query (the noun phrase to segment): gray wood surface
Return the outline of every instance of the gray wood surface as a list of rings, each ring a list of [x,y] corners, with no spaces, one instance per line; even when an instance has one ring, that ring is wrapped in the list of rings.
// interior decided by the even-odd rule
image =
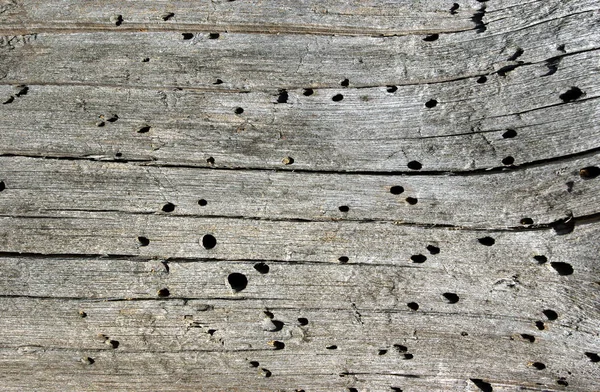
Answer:
[[[600,236],[599,3],[591,0],[467,0],[463,2],[391,0],[342,1],[286,0],[138,1],[0,0],[0,391],[600,391]]]

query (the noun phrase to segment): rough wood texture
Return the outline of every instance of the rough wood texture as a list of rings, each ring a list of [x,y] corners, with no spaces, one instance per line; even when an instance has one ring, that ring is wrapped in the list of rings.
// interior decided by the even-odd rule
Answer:
[[[600,391],[600,232],[599,9],[592,0],[501,0],[452,2],[411,0],[323,1],[150,1],[0,0],[0,340],[0,390],[8,391]]]

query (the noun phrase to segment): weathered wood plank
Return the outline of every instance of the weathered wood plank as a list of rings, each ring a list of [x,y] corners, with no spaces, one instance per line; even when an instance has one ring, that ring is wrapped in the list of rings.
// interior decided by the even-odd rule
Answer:
[[[400,86],[395,93],[388,93],[384,87],[363,89],[332,89],[306,98],[300,90],[288,91],[288,104],[277,104],[277,93],[253,92],[244,94],[209,91],[180,91],[73,86],[29,86],[25,94],[0,107],[0,153],[84,157],[107,159],[150,160],[162,163],[226,167],[273,168],[340,171],[412,171],[408,162],[419,161],[423,171],[466,171],[539,161],[584,152],[597,147],[599,125],[594,114],[598,111],[597,88],[597,51],[565,57],[561,63],[569,73],[564,76],[537,77],[548,71],[544,63],[515,69],[504,78],[498,75],[482,86],[471,79],[433,85]],[[562,98],[575,85],[584,94],[577,100],[565,103]],[[0,94],[9,97],[15,93],[14,87],[1,86]],[[438,105],[430,109],[424,104],[434,97]],[[344,95],[344,101],[332,102],[331,98],[338,93]],[[285,166],[281,161],[287,157],[293,158],[293,164]],[[240,115],[234,112],[239,106],[245,110]]]
[[[427,225],[440,225],[489,229],[545,226],[569,216],[582,217],[599,213],[600,180],[582,179],[579,173],[580,169],[596,165],[600,160],[600,155],[593,154],[588,157],[561,161],[510,172],[499,172],[469,176],[449,176],[429,175],[407,176],[331,174],[258,171],[209,170],[194,168],[165,168],[128,163],[75,161],[14,157],[0,157],[0,180],[4,181],[5,189],[0,196],[0,216],[52,216],[58,212],[81,211],[110,211],[134,214],[159,214],[198,217],[239,217],[278,220],[294,219],[313,220],[378,220]]]

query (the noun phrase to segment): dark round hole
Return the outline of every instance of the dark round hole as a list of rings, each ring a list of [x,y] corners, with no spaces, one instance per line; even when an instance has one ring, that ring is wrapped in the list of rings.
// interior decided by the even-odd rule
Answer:
[[[208,164],[213,165],[215,163],[215,159],[212,157],[208,157],[206,161],[207,161]]]
[[[447,293],[443,293],[443,297],[451,304],[457,303],[459,301],[459,297],[457,294],[448,292]]]
[[[423,40],[427,42],[431,42],[435,41],[439,38],[439,34],[429,34],[431,35],[427,35]]]
[[[260,363],[257,361],[250,361],[249,363],[251,367],[259,367]]]
[[[397,86],[389,85],[391,86],[387,86],[387,92],[390,93],[394,93],[398,90]]]
[[[108,340],[107,339],[106,344],[112,347],[113,349],[117,349],[119,347],[120,343],[118,341],[114,340]]]
[[[552,321],[557,319],[558,318],[558,314],[553,310],[549,309],[545,309],[544,311],[543,309],[543,314],[550,320]]]
[[[402,194],[404,192],[404,188],[401,186],[392,186],[390,189],[390,193],[396,195]]]
[[[417,254],[419,255],[415,255],[411,256],[411,260],[415,263],[424,263],[427,259],[427,257],[421,254]]]
[[[243,274],[239,273],[231,273],[228,277],[228,282],[231,287],[233,290],[238,292],[243,290],[247,287],[248,281],[247,277]]]
[[[342,206],[340,206],[338,207],[339,211],[343,212],[347,212],[349,211],[349,207],[344,205]]]
[[[344,97],[343,96],[342,94],[337,94],[332,97],[333,102],[334,101],[337,102],[342,101]]]
[[[137,238],[140,245],[141,246],[148,246],[150,242],[150,241],[147,237],[141,236]]]
[[[151,127],[149,126],[144,126],[137,130],[139,131],[136,132],[141,133],[146,133],[150,131]]]
[[[431,99],[425,103],[425,106],[428,108],[432,108],[436,107],[438,103],[437,100],[433,99]]]
[[[600,168],[592,166],[588,167],[587,167],[580,169],[579,173],[581,178],[586,179],[592,179],[598,177],[600,174]]]
[[[414,358],[414,355],[409,353],[406,353],[403,355],[405,360],[410,360]]]
[[[255,270],[262,274],[266,274],[269,272],[270,268],[266,263],[261,262],[254,265]]]
[[[422,168],[422,164],[420,162],[416,161],[411,161],[407,163],[407,167],[412,170],[419,170]]]
[[[517,132],[516,131],[512,129],[509,129],[503,133],[502,136],[504,138],[513,138],[517,136]]]
[[[543,322],[541,321],[537,321],[536,320],[535,325],[538,330],[544,330],[545,328],[545,326]]]
[[[388,350],[383,349],[379,349],[381,350],[378,350],[378,355],[383,355],[387,354]]]
[[[495,244],[495,239],[491,237],[487,236],[485,237],[479,238],[478,241],[481,244],[487,246],[491,246]]]
[[[537,255],[535,256],[534,257],[534,261],[535,259],[538,263],[539,264],[543,264],[547,262],[548,261],[546,256],[542,255]]]
[[[212,249],[216,246],[217,242],[216,238],[212,235],[211,234],[207,234],[202,237],[202,246],[206,249]]]
[[[182,36],[183,40],[189,40],[193,38],[193,34],[191,33],[182,33]]]
[[[429,254],[435,255],[440,253],[440,248],[432,245],[428,245],[427,248],[427,250],[431,253]]]
[[[340,84],[342,85],[340,86],[347,87],[349,86],[349,81],[348,79],[344,79]]]
[[[302,317],[297,319],[299,324],[302,326],[306,326],[309,322],[307,318],[304,318]]]
[[[314,90],[310,88],[307,88],[303,90],[303,95],[306,96],[310,96],[314,94]]]
[[[566,386],[565,387],[569,385],[569,384],[564,378],[560,378],[557,380],[557,384],[562,386]]]
[[[409,197],[407,199],[406,197],[406,202],[411,205],[413,205],[417,204],[418,200],[417,198]]]
[[[122,157],[123,154],[120,152],[119,152],[115,154],[115,157],[120,158],[118,157]]]
[[[271,344],[274,348],[276,350],[281,350],[285,348],[285,343],[280,341],[272,341]]]
[[[512,156],[508,156],[501,160],[504,165],[512,165],[514,162],[514,158]]]
[[[532,363],[532,366],[538,370],[544,370],[546,367],[546,365],[540,362],[536,362]]]
[[[336,350],[338,348],[337,345],[329,345],[331,346],[327,346],[326,349],[331,350]]]
[[[207,205],[207,201],[204,199],[200,199],[199,201],[198,199],[198,204],[201,206],[205,206]]]
[[[339,257],[338,261],[343,264],[347,263],[349,260],[350,259],[346,256],[343,256]]]
[[[595,363],[600,362],[600,355],[596,354],[598,353],[589,352],[585,352],[585,354],[590,360],[590,361]]]
[[[573,268],[570,264],[563,262],[551,262],[550,265],[556,270],[559,275],[564,276],[573,274],[574,270]]]
[[[237,107],[234,112],[239,115],[243,113],[244,113],[244,109],[240,107]]]
[[[162,211],[165,212],[173,212],[175,208],[175,206],[174,204],[169,202],[162,207]]]
[[[216,81],[212,84],[216,85],[223,84],[223,81],[220,79],[216,79]]]
[[[0,192],[4,191],[6,188],[6,186],[4,181],[0,181]]]
[[[487,82],[487,77],[484,75],[480,76],[477,80],[477,83],[482,84]]]
[[[170,296],[170,292],[167,288],[163,288],[159,290],[158,289],[157,295],[160,297],[166,297]]]
[[[218,33],[210,33],[209,35],[209,39],[218,39],[220,36],[220,34]]]
[[[414,302],[409,302],[411,303],[407,303],[407,305],[411,310],[416,311],[420,308],[419,307],[418,303]]]
[[[532,225],[534,223],[532,219],[530,218],[522,218],[520,221],[521,224],[524,225]]]
[[[289,94],[288,94],[287,90],[283,89],[281,90],[279,90],[279,94],[277,99],[277,103],[287,103],[287,102],[289,98]]]

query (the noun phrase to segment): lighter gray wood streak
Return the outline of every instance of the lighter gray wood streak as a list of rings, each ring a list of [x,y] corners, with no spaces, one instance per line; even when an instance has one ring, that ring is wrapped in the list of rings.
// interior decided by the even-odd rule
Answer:
[[[4,181],[6,188],[0,195],[0,216],[53,216],[59,211],[67,214],[71,211],[112,211],[135,214],[159,214],[166,203],[174,203],[175,209],[170,215],[195,216],[220,216],[271,219],[344,220],[383,220],[401,223],[433,224],[485,229],[501,229],[511,227],[522,227],[521,218],[532,218],[535,225],[549,224],[570,215],[578,217],[599,213],[600,179],[584,180],[579,176],[579,169],[597,164],[600,160],[600,155],[594,154],[584,158],[567,160],[517,171],[471,176],[401,176],[326,174],[283,172],[214,170],[197,168],[164,168],[125,163],[52,160],[16,157],[0,157],[0,180]],[[390,194],[391,186],[402,186],[405,191],[398,195]],[[405,200],[409,197],[416,198],[419,203],[412,205]],[[349,212],[340,212],[339,206],[349,206]],[[200,199],[206,200],[206,206],[197,205]]]
[[[597,47],[596,10],[590,11],[533,25],[519,30],[497,31],[501,26],[490,26],[487,33],[472,31],[443,35],[433,42],[423,41],[424,35],[392,37],[339,37],[297,35],[221,34],[219,39],[210,39],[208,34],[197,34],[192,40],[184,40],[179,32],[100,32],[69,34],[40,34],[23,37],[5,36],[0,45],[0,82],[5,83],[75,83],[128,86],[237,89],[268,90],[276,92],[277,88],[338,87],[342,79],[349,79],[351,87],[397,85],[440,82],[491,73],[507,65],[518,64],[510,59],[520,47],[525,52],[515,60],[526,62],[540,62],[566,54],[556,48],[562,44],[568,54]],[[549,71],[545,68],[533,74],[539,76]],[[508,23],[512,18],[503,18],[497,24]],[[217,78],[223,81],[222,85],[214,86]]]
[[[206,160],[213,156],[216,167],[283,168],[282,159],[290,155],[295,161],[285,169],[352,171],[408,171],[407,162],[414,160],[423,163],[423,170],[462,171],[502,166],[504,157],[513,156],[517,165],[585,151],[598,146],[599,135],[597,87],[598,83],[597,50],[566,57],[560,63],[566,73],[537,78],[548,71],[544,63],[517,68],[505,77],[494,75],[488,83],[481,85],[470,79],[435,85],[402,86],[392,95],[383,88],[329,90],[306,98],[300,90],[289,91],[289,104],[275,104],[277,93],[224,94],[220,92],[179,91],[73,86],[30,86],[28,94],[0,107],[0,153],[109,158],[120,152],[123,159],[144,159],[163,163],[211,166]],[[563,104],[559,96],[574,85],[585,92],[584,101]],[[113,112],[119,115],[118,121],[97,128],[96,122],[109,117]],[[509,140],[502,137],[506,129],[517,129],[518,136]],[[10,97],[14,87],[1,86],[0,96]],[[436,108],[426,108],[424,103],[432,97],[440,101]],[[331,96],[343,92],[345,99],[340,102],[331,102]],[[135,132],[145,125],[152,126],[150,132],[143,134]],[[243,107],[246,111],[239,116],[234,113],[235,107]]]

